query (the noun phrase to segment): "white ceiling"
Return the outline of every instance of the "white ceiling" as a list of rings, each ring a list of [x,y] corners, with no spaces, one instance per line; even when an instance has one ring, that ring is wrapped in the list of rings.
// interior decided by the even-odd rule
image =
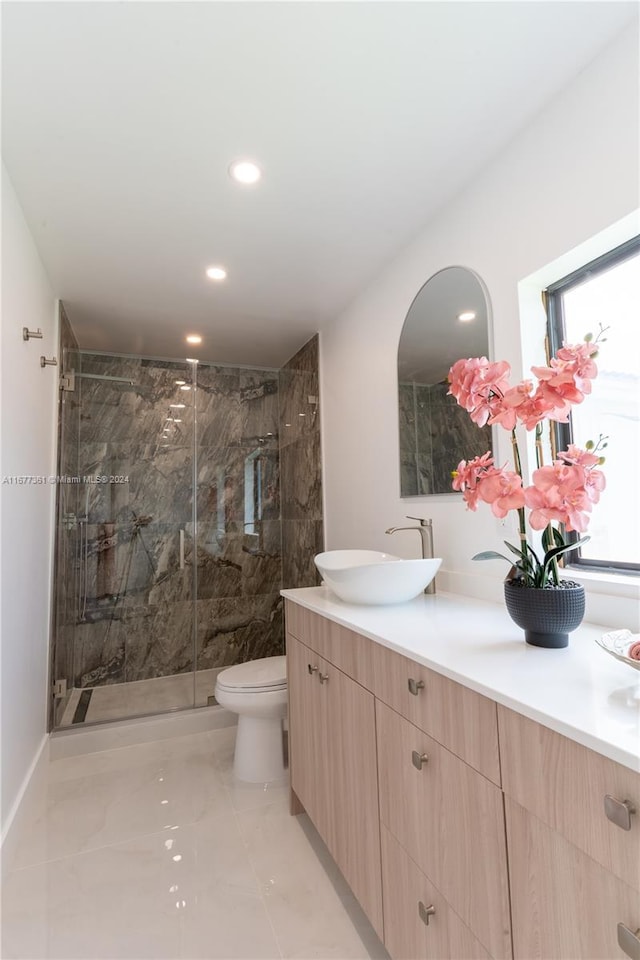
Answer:
[[[62,297],[83,347],[169,357],[192,355],[221,362],[280,365],[314,332],[333,320],[401,248],[423,230],[433,212],[475,175],[637,12],[636,2],[399,2],[2,2],[3,156],[56,293]],[[226,174],[231,159],[247,155],[261,162],[265,178],[259,187],[240,189]],[[230,275],[222,285],[210,282],[203,272],[212,263],[224,263]],[[185,348],[183,336],[193,330],[206,338],[201,348]]]

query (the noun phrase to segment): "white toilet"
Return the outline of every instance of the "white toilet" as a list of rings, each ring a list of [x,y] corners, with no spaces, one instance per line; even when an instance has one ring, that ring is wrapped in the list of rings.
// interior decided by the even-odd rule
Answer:
[[[215,690],[215,697],[219,704],[230,711],[238,714],[238,723],[234,761],[234,773],[239,780],[257,783],[280,779],[286,774],[283,747],[283,720],[287,712],[286,656],[277,656],[249,661],[225,669],[218,675]]]

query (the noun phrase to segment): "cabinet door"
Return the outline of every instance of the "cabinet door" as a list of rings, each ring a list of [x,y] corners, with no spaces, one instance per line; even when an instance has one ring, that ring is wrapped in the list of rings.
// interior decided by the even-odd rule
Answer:
[[[506,797],[506,810],[512,906],[514,957],[518,960],[595,960],[625,960],[626,955],[618,944],[618,924],[622,923],[634,933],[640,926],[640,898],[635,890],[618,879],[563,837],[513,801]]]
[[[332,834],[327,846],[379,937],[383,937],[380,837],[374,696],[331,664],[326,664],[326,680],[321,686],[327,702],[327,749],[329,760],[331,819]]]
[[[499,788],[388,707],[376,701],[381,819],[422,871],[441,892],[453,909],[495,960],[511,957],[511,946],[503,798]]]
[[[381,869],[374,696],[289,634],[287,641],[289,703],[289,744],[291,786],[301,802],[380,938],[383,934],[382,917]]]
[[[328,770],[329,757],[327,747],[328,702],[318,678],[320,674],[326,672],[325,664],[316,654],[288,633],[287,638],[287,662],[289,709],[289,762],[291,786],[318,831],[329,847],[333,846],[333,835],[330,799],[331,777]]]
[[[450,907],[440,892],[424,875],[382,824],[382,849],[385,945],[393,960],[442,960],[447,957],[459,960],[491,960],[489,954]]]

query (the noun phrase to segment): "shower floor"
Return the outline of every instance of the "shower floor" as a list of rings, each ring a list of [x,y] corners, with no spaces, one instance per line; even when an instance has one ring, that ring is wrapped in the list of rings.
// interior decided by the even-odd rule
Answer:
[[[158,713],[195,706],[200,707],[210,704],[209,698],[213,696],[217,676],[222,668],[215,668],[195,672],[195,705],[194,700],[194,674],[189,673],[115,684],[102,685],[92,688],[76,688],[72,692],[60,723],[61,727],[77,726],[83,723],[92,723]]]

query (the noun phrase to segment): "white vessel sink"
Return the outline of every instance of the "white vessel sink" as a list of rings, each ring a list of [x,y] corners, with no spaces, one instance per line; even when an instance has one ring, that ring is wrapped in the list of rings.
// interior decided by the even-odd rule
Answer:
[[[327,586],[343,601],[358,604],[383,605],[406,602],[419,595],[432,580],[441,564],[441,558],[408,560],[383,552],[368,550],[336,550],[321,553],[315,556],[314,561]]]

